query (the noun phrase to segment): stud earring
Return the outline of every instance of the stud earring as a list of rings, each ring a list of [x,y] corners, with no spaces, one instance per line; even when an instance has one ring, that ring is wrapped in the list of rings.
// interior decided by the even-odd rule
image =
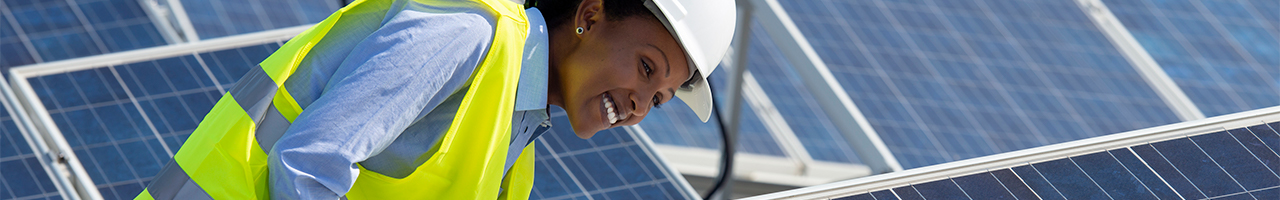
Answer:
[[[582,27],[577,27],[576,30],[576,34],[579,34],[580,35],[584,33],[584,28]]]

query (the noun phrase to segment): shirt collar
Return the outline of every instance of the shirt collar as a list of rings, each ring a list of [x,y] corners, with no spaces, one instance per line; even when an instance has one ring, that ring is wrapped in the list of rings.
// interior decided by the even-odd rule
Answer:
[[[548,74],[549,61],[548,58],[549,46],[547,25],[540,11],[536,8],[530,8],[525,10],[529,25],[529,33],[524,46],[524,52],[522,58],[521,70],[514,111],[544,110],[548,107],[547,100]]]

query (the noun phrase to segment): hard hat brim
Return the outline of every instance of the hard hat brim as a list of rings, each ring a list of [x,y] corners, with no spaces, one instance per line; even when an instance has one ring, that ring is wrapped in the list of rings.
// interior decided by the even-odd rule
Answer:
[[[675,96],[681,99],[698,117],[704,123],[708,121],[714,105],[713,102],[714,102],[710,87],[704,75],[694,75],[686,86],[682,87],[675,92]]]
[[[681,2],[673,0],[646,0],[644,4],[664,25],[685,51],[689,64],[690,75],[689,82],[678,90],[675,95],[685,102],[697,115],[702,122],[707,122],[712,112],[713,100],[711,91],[706,79],[714,70],[727,51],[734,34],[737,13],[733,1],[695,1]]]

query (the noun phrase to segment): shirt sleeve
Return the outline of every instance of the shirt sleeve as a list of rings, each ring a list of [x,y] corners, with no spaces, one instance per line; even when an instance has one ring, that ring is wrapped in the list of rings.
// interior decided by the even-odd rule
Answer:
[[[346,194],[357,178],[359,171],[356,163],[363,161],[385,149],[408,126],[422,113],[429,112],[428,106],[460,88],[484,56],[493,33],[491,22],[480,14],[470,13],[439,14],[405,10],[398,13],[355,47],[339,67],[319,98],[302,112],[269,153],[270,182],[273,199],[336,199]]]

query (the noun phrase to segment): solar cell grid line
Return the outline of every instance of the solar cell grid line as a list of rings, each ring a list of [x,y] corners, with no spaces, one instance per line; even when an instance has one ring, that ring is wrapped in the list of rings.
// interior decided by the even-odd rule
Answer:
[[[212,100],[206,97],[201,101],[193,95],[220,95],[220,93],[207,94],[196,88],[170,86],[175,83],[186,86],[195,78],[192,71],[185,68],[200,68],[199,64],[164,61],[167,56],[172,61],[180,61],[183,56],[190,58],[203,49],[234,48],[238,45],[245,45],[245,38],[232,38],[208,43],[173,46],[56,62],[14,69],[15,83],[26,99],[25,106],[33,107],[38,120],[49,132],[41,132],[66,146],[59,145],[60,151],[66,152],[73,175],[86,189],[84,198],[131,198],[145,186],[163,163],[168,161],[171,150],[175,150],[190,129],[174,131],[162,123],[145,123],[144,114],[161,122],[178,118],[155,117],[159,109],[144,110],[157,106],[149,104],[139,105],[139,99],[148,104],[152,100],[169,99],[167,104],[158,104],[163,110],[194,110],[190,108],[206,106],[196,110],[206,110],[212,106]],[[140,87],[131,69],[150,68],[149,85],[166,89],[169,93],[151,94]],[[268,40],[271,45],[278,44],[282,33],[301,31],[303,27],[251,35],[248,40]],[[180,80],[167,80],[162,76],[185,77]],[[123,88],[130,88],[139,95],[130,94]],[[196,118],[190,124],[193,129]],[[204,113],[193,113],[201,117]],[[169,69],[167,74],[161,68]],[[161,67],[155,65],[170,65]]]
[[[904,193],[925,193],[921,187],[933,185],[959,185],[961,191],[972,196],[977,193],[994,192],[999,194],[1014,193],[1015,188],[1027,187],[1039,199],[1231,199],[1274,198],[1280,179],[1273,169],[1266,169],[1267,157],[1272,156],[1280,157],[1260,140],[1242,140],[1238,138],[1256,139],[1257,134],[1280,136],[1271,126],[1280,124],[1280,107],[1268,108],[1121,133],[960,161],[946,165],[932,166],[754,197],[748,199],[791,198],[836,198],[891,190],[900,196]],[[972,181],[971,176],[993,174],[1005,188],[975,190],[983,181]],[[934,199],[927,195],[922,198]]]
[[[1267,167],[1258,156],[1261,152],[1255,153],[1245,148],[1242,142],[1234,138],[1232,131],[1244,131],[1244,129],[1236,129],[1223,133],[1195,136],[1188,138],[1203,152],[1207,154],[1209,158],[1229,173],[1234,180],[1247,190],[1253,190],[1270,186],[1271,183],[1280,182],[1280,176],[1276,175],[1273,170]],[[1242,152],[1250,154],[1246,156],[1238,155]]]
[[[136,0],[95,0],[67,1],[10,1],[0,2],[0,20],[5,20],[4,27],[0,27],[0,48],[14,53],[5,55],[5,61],[0,63],[0,68],[5,68],[36,63],[41,63],[113,52],[118,52],[168,44]],[[5,45],[4,37],[14,36]]]
[[[1112,158],[1119,162],[1120,166],[1135,179],[1140,183],[1142,187],[1148,191],[1157,198],[1162,199],[1173,199],[1180,198],[1172,189],[1172,188],[1157,175],[1153,173],[1149,167],[1128,148],[1111,150],[1107,152]]]
[[[1210,157],[1201,151],[1190,139],[1184,138],[1155,143],[1151,144],[1157,152],[1172,164],[1174,168],[1180,171],[1185,176],[1202,192],[1208,197],[1212,197],[1244,191],[1243,186],[1237,181]]]
[[[1166,159],[1150,145],[1138,145],[1129,147],[1148,168],[1158,175],[1165,183],[1180,194],[1184,198],[1205,198],[1208,196],[1189,180],[1189,178],[1182,172],[1177,169]]]
[[[913,19],[913,17],[926,17],[930,16],[918,12],[909,14],[903,14],[911,11],[906,11],[902,12],[891,12],[894,14],[886,16],[890,23],[894,24],[894,28],[904,33],[908,32],[900,20],[919,21],[918,23],[927,23],[928,19]],[[921,47],[923,45],[931,45],[928,43],[933,43],[944,42],[931,38],[921,38],[925,44],[918,44],[916,40],[905,40],[907,45],[912,49],[911,53],[921,58],[927,57]],[[940,83],[945,83],[937,69],[929,62],[923,62],[924,67],[928,74],[933,74],[928,78]],[[965,112],[960,116],[948,116],[951,117],[957,117],[951,119],[964,119],[973,126],[980,126],[972,113]],[[983,132],[978,132],[979,137],[987,144],[996,144],[992,139],[993,136]],[[993,149],[973,149],[968,152],[981,152],[978,154],[993,154],[999,150]],[[948,97],[944,98],[958,98],[960,97],[955,90],[942,90]],[[918,24],[922,26],[928,26],[932,28],[942,28],[932,24]],[[876,2],[882,9],[889,8],[882,2]],[[968,105],[952,104],[946,106],[963,107]],[[953,49],[941,50],[951,53],[958,53]],[[965,155],[953,159],[961,159],[965,157],[972,157],[972,155]],[[953,31],[953,38],[959,36]],[[941,20],[941,16],[936,16],[937,20]],[[1004,97],[1008,97],[1007,93],[1002,93]],[[901,17],[907,17],[907,19],[898,19]],[[934,11],[939,11],[935,7]],[[957,149],[955,148],[946,148],[949,149]],[[907,16],[899,16],[900,14]],[[1033,133],[1036,129],[1032,129]],[[939,25],[945,25],[945,23]]]
[[[1280,88],[1268,81],[1280,79],[1280,71],[1274,66],[1280,66],[1280,59],[1274,49],[1280,48],[1280,32],[1275,28],[1280,22],[1276,17],[1280,6],[1272,1],[1260,0],[1204,1],[1109,1],[1104,1],[1138,41],[1201,109],[1207,117],[1280,104],[1276,95]]]
[[[1267,147],[1269,146],[1266,145],[1280,143],[1280,135],[1274,134],[1273,125],[1267,125],[1269,126],[1248,127],[1248,134],[1244,134],[1243,132],[1237,132],[1241,135],[1233,135],[1254,152],[1264,152],[1261,154],[1266,154],[1265,152],[1270,151],[1273,154],[1280,155],[1276,150]],[[1250,142],[1243,142],[1245,141],[1252,141]]]
[[[86,176],[94,182],[103,197],[109,199],[128,198],[137,194],[169,157],[162,145],[167,143],[176,150],[222,92],[216,86],[230,86],[241,73],[270,54],[283,40],[306,27],[209,40],[197,43],[81,59],[45,65],[19,68],[13,76],[24,78],[25,89],[36,96],[31,106],[42,109],[55,127],[73,143],[70,147],[85,162],[78,166],[87,170]],[[553,168],[539,171],[537,176],[572,183],[556,185],[561,187],[538,187],[533,196],[551,198],[620,198],[627,199],[653,197],[664,199],[693,199],[692,189],[653,152],[650,140],[627,129],[613,129],[602,132],[589,141],[572,137],[561,140],[559,135],[573,135],[562,110],[554,109],[553,114],[557,126],[543,138],[541,155],[552,159],[539,159],[536,165]],[[145,118],[153,119],[152,123],[144,123]],[[592,189],[583,189],[587,184]]]
[[[891,191],[881,191],[877,192],[870,192],[871,196],[876,199],[879,200],[896,200],[900,199],[896,196],[896,194]]]
[[[1073,1],[908,1],[788,1],[782,3],[825,61],[855,102],[866,114],[871,126],[882,134],[891,151],[909,168],[1010,151],[1179,121],[1142,78],[1125,60]]]
[[[13,118],[8,109],[10,104],[6,98],[5,107],[0,112],[0,150],[0,173],[0,194],[0,199],[62,199],[60,189],[51,178],[53,172],[47,172],[41,161],[36,157],[40,155],[35,152],[15,121],[19,119]]]
[[[794,71],[781,54],[769,35],[764,31],[762,26],[753,25],[749,52],[748,73],[757,78],[759,84],[782,118],[813,159],[825,161],[849,163],[862,163],[859,159],[844,138],[835,129],[828,118],[818,116],[825,116],[824,112],[817,104]]]
[[[1015,172],[1017,177],[1022,178],[1022,181],[1032,190],[1041,197],[1045,199],[1067,199],[1058,188],[1048,182],[1043,174],[1033,167],[1028,162],[1027,165],[1009,168]]]
[[[193,54],[87,70],[33,77],[32,84],[44,101],[63,133],[71,135],[72,148],[80,155],[104,195],[113,198],[127,198],[135,195],[163,165],[213,104],[213,96],[221,97],[215,88],[196,84],[213,79],[208,76],[194,76],[193,69],[201,66],[188,64],[194,63]],[[152,123],[142,115],[154,116],[160,123]],[[126,87],[139,92],[135,93],[124,93]],[[275,45],[274,40],[267,45]],[[98,87],[92,89],[82,87]]]
[[[989,172],[985,172],[951,179],[969,198],[977,197],[979,199],[1012,199],[1016,198],[1009,189],[1000,182],[994,175]]]
[[[1130,170],[1122,163],[1109,151],[1102,152],[1080,156],[1071,159],[1080,169],[1086,172],[1091,181],[1094,181],[1110,197],[1114,199],[1158,199],[1155,193]]]
[[[647,160],[639,160],[647,165],[650,173],[656,177],[660,174],[671,180],[675,184],[667,185],[663,185],[661,189],[666,194],[684,194],[684,198],[695,199],[700,198],[699,194],[691,186],[681,173],[679,173],[669,160],[663,155],[657,152],[658,148],[641,126],[629,126],[623,127],[626,132],[638,142],[643,145],[635,146],[630,152],[638,158],[647,158]],[[645,197],[644,192],[640,196]]]
[[[1155,153],[1138,153],[1136,157],[1130,147],[1125,147],[998,170],[1022,171],[1031,176],[1020,176],[1022,182],[1043,184],[1035,193],[1053,195],[1059,192],[1067,199],[1197,199],[1242,198],[1251,199],[1263,197],[1276,197],[1275,189],[1280,187],[1275,175],[1264,169],[1255,169],[1251,171],[1227,170],[1223,167],[1237,167],[1249,165],[1223,165],[1210,158],[1198,158],[1215,150],[1204,150],[1204,146],[1191,142],[1197,140],[1221,146],[1243,145],[1233,140],[1226,140],[1233,136],[1227,131],[1219,131],[1211,133],[1191,136],[1150,144],[1141,144],[1137,147],[1158,146],[1150,149]],[[989,176],[990,172],[981,172],[960,177],[912,184],[908,187],[900,187],[890,190],[899,194],[907,193],[912,199],[917,193],[925,199],[952,198],[961,197],[960,193],[996,192],[1006,195],[1009,187],[977,189],[982,183],[972,181],[972,177]],[[1175,176],[1165,176],[1193,180],[1191,187],[1176,189],[1184,194],[1180,197],[1170,191],[1172,179],[1152,179],[1151,170],[1160,171],[1172,170],[1177,171],[1188,170]],[[1189,178],[1182,178],[1186,173],[1206,173],[1214,170],[1222,171],[1224,176],[1240,176],[1252,172],[1259,175],[1249,176],[1249,182],[1241,182],[1242,179],[1225,180],[1223,176],[1209,177],[1199,174]],[[1151,168],[1152,162],[1174,161],[1170,169]],[[1219,155],[1217,159],[1234,158],[1255,159],[1248,155]],[[1185,158],[1192,160],[1205,160],[1203,166],[1186,164]],[[846,199],[863,199],[869,192],[850,196]],[[951,184],[959,186],[960,191],[949,191]],[[1039,196],[1045,199],[1062,199],[1055,196]],[[1005,197],[998,195],[986,195],[982,197],[995,198]],[[1265,127],[1265,124],[1248,128]],[[1247,151],[1232,151],[1241,154]],[[1137,174],[1145,174],[1143,179]]]
[[[1053,160],[1029,165],[1041,174],[1046,180],[1050,184],[1055,188],[1067,199],[1113,199],[1094,181],[1073,162],[1069,159]]]
[[[859,161],[841,135],[837,132],[817,131],[824,127],[806,128],[802,131],[788,130],[797,124],[806,125],[831,126],[818,121],[823,119],[810,112],[819,109],[812,104],[797,102],[807,100],[802,96],[784,96],[788,94],[799,94],[795,84],[797,76],[784,74],[769,74],[764,76],[788,78],[781,84],[758,82],[760,90],[755,90],[755,85],[748,84],[743,103],[748,106],[739,107],[745,116],[739,135],[740,155],[767,160],[767,162],[756,161],[745,165],[740,170],[798,177],[805,182],[823,182],[850,177],[864,176]],[[716,115],[705,124],[689,113],[684,111],[688,108],[681,103],[669,103],[660,108],[652,110],[639,125],[660,145],[661,152],[670,154],[686,174],[705,177],[714,175],[714,158],[719,155],[713,151],[720,147]],[[781,62],[776,52],[757,51],[764,48],[753,48],[747,53],[752,65],[749,69],[772,67],[776,69],[762,71],[786,73],[772,65]],[[801,167],[816,171],[838,171],[842,175],[813,176],[796,172]],[[722,86],[727,77],[724,73],[711,73],[711,81],[719,83],[712,86]],[[774,99],[791,103],[786,107],[771,107]],[[798,140],[798,144],[784,145],[787,139]],[[798,150],[819,153],[806,156]],[[801,181],[773,183],[776,184],[797,184]],[[763,34],[759,34],[752,40],[763,40]],[[773,45],[770,43],[752,43],[753,47],[757,45]],[[724,106],[726,99],[720,99],[719,105]],[[814,160],[825,161],[819,164],[811,164]],[[765,87],[779,87],[766,92]],[[757,72],[747,72],[753,76]],[[778,91],[786,91],[779,96]],[[744,158],[744,162],[753,160]]]
[[[14,18],[12,13],[5,4],[0,3],[0,45],[1,51],[10,52],[3,55],[4,60],[0,61],[0,66],[16,66],[39,62],[44,62],[40,56],[36,51],[22,28],[16,25],[18,22]]]
[[[1274,134],[1266,133],[1268,132],[1264,129],[1259,128],[1257,131],[1253,132],[1256,136],[1260,138],[1265,144],[1275,152],[1280,152],[1280,121],[1275,123],[1268,124],[1268,128],[1270,128]]]
[[[988,170],[990,174],[998,180],[1002,186],[1016,198],[1019,199],[1041,199],[1037,193],[1031,189],[1029,185],[1010,169],[1003,169],[994,171]]]
[[[952,155],[949,153],[942,151],[941,143],[938,138],[931,135],[921,135],[923,136],[918,138],[925,138],[929,141],[933,148],[919,148],[922,149],[928,149],[937,151],[937,155]],[[893,82],[887,82],[883,82],[889,89],[898,102],[907,102],[901,91],[897,89]],[[912,107],[905,107],[905,109],[908,114],[912,118],[912,122],[918,122],[922,121]],[[886,144],[892,147],[896,145],[896,144],[889,142],[893,140],[893,136],[898,134],[883,134],[886,140]],[[871,109],[865,109],[869,116],[875,116],[877,113],[875,108],[884,108],[890,106],[876,106]],[[904,165],[909,165],[910,161],[917,160],[910,157],[899,156],[898,160],[903,160]],[[793,12],[790,13],[797,13],[795,20],[796,19],[804,19],[806,12]],[[888,76],[883,70],[875,70],[876,75],[881,76]],[[854,80],[875,80],[872,78],[854,78]],[[864,52],[868,52],[865,47],[859,44],[858,47]],[[928,130],[928,127],[921,124],[915,124],[923,129]],[[871,59],[867,65],[872,65],[878,61]],[[892,151],[900,153],[905,150],[896,148]],[[868,105],[868,102],[862,101],[864,102],[858,102],[859,105]],[[873,82],[863,82],[867,84],[877,84]],[[803,24],[803,20],[799,20],[798,24]],[[921,161],[914,163],[928,162],[930,161]],[[858,34],[855,32],[848,32],[851,34]],[[818,42],[815,44],[823,44],[823,42]],[[802,6],[806,4],[800,4],[796,6]],[[857,87],[847,87],[845,88],[855,88]],[[865,57],[871,57],[869,54]],[[866,93],[873,93],[871,92],[863,92]],[[906,146],[904,145],[897,145],[900,146]],[[838,73],[840,71],[834,71]]]
[[[656,109],[651,109],[649,114],[638,126],[645,127],[646,131],[657,143],[711,149],[720,149],[719,137],[718,116],[711,116],[708,121],[704,123],[691,113],[687,112],[688,106],[678,102],[669,102]],[[739,132],[739,149],[744,152],[781,157],[786,157],[778,143],[764,126],[754,109],[742,99],[741,115],[749,117],[743,118]],[[711,73],[709,80],[715,82],[715,87],[722,87],[727,76],[721,71]],[[717,100],[716,105],[728,105],[722,100]],[[723,96],[728,93],[717,93],[716,96]]]
[[[912,184],[907,186],[900,187],[889,190],[893,193],[900,199],[905,200],[925,200],[924,198]]]
[[[338,1],[273,0],[180,0],[180,4],[188,15],[191,23],[201,39],[215,38],[260,31],[269,30],[319,22],[341,7]]]
[[[664,169],[659,160],[653,157],[647,140],[626,128],[615,128],[602,131],[589,139],[581,139],[574,137],[567,117],[562,109],[555,108],[551,110],[552,120],[552,129],[538,139],[541,147],[537,161],[541,166],[548,166],[548,169],[538,170],[536,177],[549,177],[561,182],[544,186],[536,185],[532,197],[539,199],[575,199],[580,198],[603,199],[653,199],[692,199],[692,193],[683,180],[671,177],[672,173]]]

